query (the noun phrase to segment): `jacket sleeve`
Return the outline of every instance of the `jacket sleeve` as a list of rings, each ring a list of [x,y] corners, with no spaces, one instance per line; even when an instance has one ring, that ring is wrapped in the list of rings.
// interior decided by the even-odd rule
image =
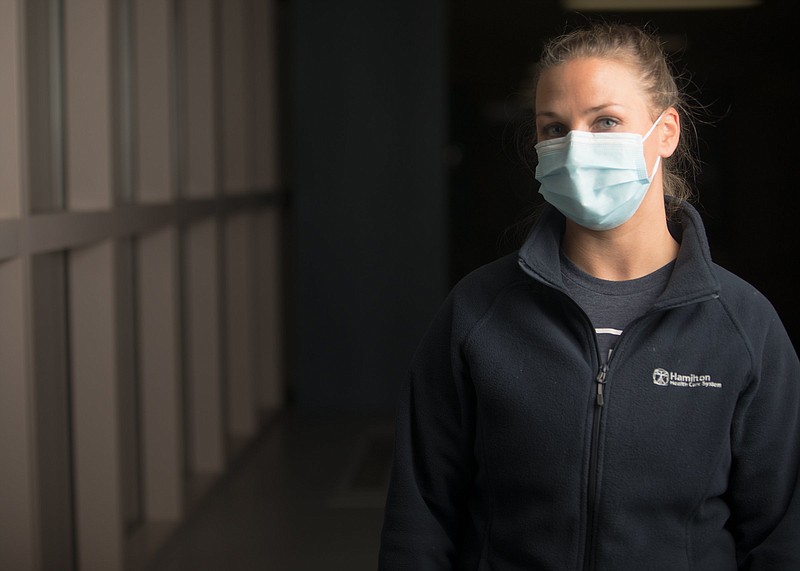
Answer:
[[[798,473],[800,462],[800,367],[796,353],[783,327],[775,315],[761,350],[755,353],[761,355],[755,381],[741,398],[740,409],[732,430],[733,462],[730,483],[730,494],[732,501],[732,530],[737,543],[737,557],[741,569],[756,571],[784,569],[800,569],[800,478]]]
[[[403,570],[423,571],[456,568],[460,543],[466,518],[468,497],[475,471],[473,450],[475,397],[453,329],[452,295],[437,316],[414,356],[408,378],[401,389],[396,424],[394,459],[380,547],[379,569],[386,571]]]

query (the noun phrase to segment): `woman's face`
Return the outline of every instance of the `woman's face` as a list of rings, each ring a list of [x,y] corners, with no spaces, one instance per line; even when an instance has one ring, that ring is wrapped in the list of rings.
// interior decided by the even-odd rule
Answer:
[[[579,58],[559,65],[541,73],[536,90],[536,126],[537,142],[562,137],[572,130],[586,131],[595,133],[610,132],[647,133],[654,122],[648,104],[648,100],[631,68],[624,64],[613,60],[594,58]],[[654,165],[657,153],[656,137],[650,137],[645,143],[645,154],[648,170]]]

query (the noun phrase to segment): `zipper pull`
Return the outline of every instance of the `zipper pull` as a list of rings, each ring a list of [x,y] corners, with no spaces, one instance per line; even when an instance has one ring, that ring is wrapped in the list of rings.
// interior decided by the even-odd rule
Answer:
[[[597,387],[597,405],[601,408],[604,404],[603,388],[606,382],[606,377],[608,368],[607,364],[603,364],[600,369],[596,377]]]

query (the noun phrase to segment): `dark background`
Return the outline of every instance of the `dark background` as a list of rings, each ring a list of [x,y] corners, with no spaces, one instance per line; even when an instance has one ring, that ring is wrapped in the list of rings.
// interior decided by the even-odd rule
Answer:
[[[795,297],[799,238],[795,234],[798,199],[795,179],[798,120],[797,32],[791,1],[766,0],[757,8],[570,14],[554,0],[340,0],[287,0],[283,1],[288,192],[287,243],[287,322],[291,396],[298,407],[317,410],[380,412],[391,410],[414,348],[450,287],[470,270],[517,248],[524,220],[538,202],[537,185],[518,148],[530,122],[526,82],[544,40],[592,16],[647,25],[662,38],[703,111],[697,128],[702,171],[694,183],[715,260],[755,285],[774,303],[797,347],[800,336],[800,312]]]

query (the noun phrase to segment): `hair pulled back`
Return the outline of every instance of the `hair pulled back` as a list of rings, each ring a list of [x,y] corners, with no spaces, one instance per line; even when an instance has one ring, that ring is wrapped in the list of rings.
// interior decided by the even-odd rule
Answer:
[[[693,194],[685,176],[695,173],[697,163],[692,153],[691,141],[693,136],[692,115],[687,99],[678,86],[660,41],[643,29],[632,25],[616,23],[594,22],[554,38],[546,43],[536,69],[533,95],[535,108],[535,89],[542,72],[578,58],[596,58],[612,60],[629,66],[638,76],[644,93],[649,99],[652,120],[656,119],[665,109],[672,107],[676,109],[681,119],[682,131],[678,146],[672,156],[663,161],[663,181],[664,193],[681,200],[689,200]]]

